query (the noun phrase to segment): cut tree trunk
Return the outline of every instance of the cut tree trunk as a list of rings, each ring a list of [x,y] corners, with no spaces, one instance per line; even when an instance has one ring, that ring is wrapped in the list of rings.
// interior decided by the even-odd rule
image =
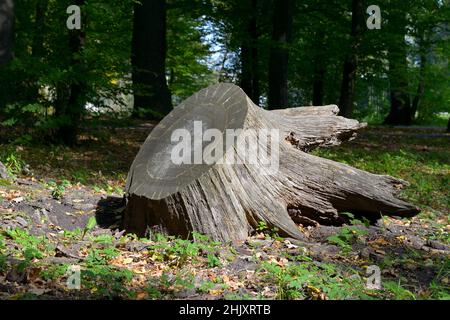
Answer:
[[[365,127],[357,121],[337,116],[338,106],[306,107],[269,111],[256,106],[239,87],[231,84],[219,84],[200,91],[177,107],[152,131],[135,159],[128,176],[126,190],[127,205],[123,222],[125,230],[142,236],[153,231],[187,237],[193,232],[206,234],[217,240],[236,241],[245,239],[264,221],[269,228],[277,228],[280,235],[301,239],[302,234],[296,223],[309,225],[319,223],[332,225],[341,224],[344,220],[338,213],[343,211],[361,214],[370,218],[381,214],[406,217],[419,213],[418,208],[397,198],[396,194],[407,182],[384,175],[376,175],[306,153],[315,147],[338,145],[341,141],[353,138],[356,130]],[[231,164],[226,161],[219,161],[212,164],[175,165],[171,157],[175,145],[171,138],[175,129],[185,129],[198,135],[193,127],[193,121],[202,121],[203,127],[219,129],[223,134],[228,129],[243,129],[245,133],[260,129],[279,129],[279,167],[276,173],[271,172],[264,161],[275,152],[260,139],[252,147],[250,140],[240,139],[226,152],[224,159],[235,157],[240,159],[246,164]],[[257,162],[248,165],[237,150],[247,141],[252,150],[267,150],[257,153]]]

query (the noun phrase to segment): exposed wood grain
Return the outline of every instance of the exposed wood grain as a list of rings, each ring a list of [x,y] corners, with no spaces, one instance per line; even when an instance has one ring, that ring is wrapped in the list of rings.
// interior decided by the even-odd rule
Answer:
[[[354,137],[354,132],[365,126],[356,121],[336,116],[339,110],[336,106],[294,108],[286,110],[266,111],[255,105],[240,88],[231,84],[217,84],[201,91],[185,101],[163,120],[152,132],[142,147],[133,164],[127,180],[127,206],[124,221],[126,231],[144,235],[149,229],[175,235],[187,236],[194,231],[210,235],[214,239],[226,241],[244,240],[263,220],[271,228],[277,227],[281,235],[302,240],[302,234],[296,223],[311,224],[339,224],[344,220],[337,214],[342,211],[350,211],[370,217],[375,217],[381,213],[387,215],[410,216],[419,212],[418,208],[395,197],[406,182],[387,176],[371,174],[340,163],[310,155],[304,152],[315,147],[335,145]],[[173,145],[170,140],[174,128],[185,128],[192,131],[193,120],[202,120],[210,128],[219,128],[223,133],[227,129],[281,129],[279,173],[273,175],[264,164],[265,159],[258,157],[255,165],[241,164],[184,165],[178,166],[171,163],[170,155]],[[240,157],[238,141],[234,148],[228,149],[226,156]],[[268,148],[262,144],[253,147]]]

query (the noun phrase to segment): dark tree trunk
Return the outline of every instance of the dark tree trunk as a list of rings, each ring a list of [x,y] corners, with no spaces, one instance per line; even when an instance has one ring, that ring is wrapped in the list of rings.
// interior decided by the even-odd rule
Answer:
[[[419,109],[419,105],[424,93],[425,89],[425,74],[427,61],[426,54],[427,47],[430,47],[426,40],[425,32],[421,29],[419,29],[420,38],[418,39],[418,43],[420,51],[420,61],[419,80],[416,94],[412,102],[411,109],[412,118],[414,118],[416,114]]]
[[[134,4],[134,19],[132,49],[132,56],[134,95],[134,116],[149,119],[157,120],[161,119],[172,110],[171,97],[167,84],[166,77],[166,30],[166,0],[152,0]]]
[[[14,55],[13,51],[14,43],[14,27],[15,21],[14,6],[14,0],[0,0],[0,67],[4,66],[11,61]]]
[[[409,94],[401,87],[398,87],[390,92],[391,108],[390,112],[384,122],[384,124],[391,125],[403,125],[407,126],[411,125],[412,120]]]
[[[325,71],[322,65],[315,65],[314,68],[313,92],[313,105],[315,106],[319,106],[323,105],[324,93],[324,85]]]
[[[406,23],[407,23],[405,13],[400,10],[393,10],[389,17],[389,23],[390,37],[388,41],[388,50],[389,70],[388,74],[390,83],[390,93],[391,107],[388,115],[383,124],[392,125],[410,125],[413,117],[410,96],[408,92],[407,59],[407,49],[405,41]]]
[[[449,132],[450,134],[450,118],[449,118],[447,126],[447,132]]]
[[[415,115],[419,108],[419,105],[424,93],[425,89],[425,72],[426,58],[422,53],[421,58],[421,63],[419,75],[419,81],[416,94],[412,102],[411,109],[411,118],[413,119]]]
[[[40,60],[44,58],[45,52],[44,42],[45,34],[45,26],[46,14],[48,7],[48,0],[38,0],[36,4],[35,15],[35,22],[33,38],[32,49],[32,55],[36,60]],[[32,87],[28,90],[29,94],[28,99],[31,101],[36,101],[39,97],[39,88],[38,77],[41,75],[35,74],[31,86]]]
[[[288,106],[288,71],[289,53],[288,46],[291,41],[292,35],[293,9],[293,0],[275,0],[275,5],[273,19],[273,34],[272,38],[273,44],[270,52],[269,73],[269,85],[268,104],[270,109],[284,108]]]
[[[44,37],[45,33],[44,33],[46,13],[48,6],[48,0],[38,0],[36,4],[35,23],[35,28],[32,49],[32,53],[33,57],[40,58],[44,55]]]
[[[72,145],[76,143],[79,126],[84,110],[85,101],[86,85],[83,75],[84,71],[84,67],[80,59],[80,55],[83,51],[85,40],[85,34],[84,29],[85,21],[82,21],[82,26],[81,30],[69,30],[69,47],[71,55],[70,62],[72,69],[76,70],[76,76],[69,85],[62,84],[57,89],[58,100],[56,114],[62,122],[58,130],[58,134],[56,138],[65,144]],[[85,0],[74,0],[74,4],[81,7],[81,11],[83,12],[83,7],[85,4]]]
[[[392,125],[410,125],[412,121],[412,114],[411,101],[408,91],[408,82],[405,75],[401,73],[406,72],[407,64],[406,55],[402,57],[401,61],[396,61],[397,57],[390,59],[390,86],[391,84],[390,97],[391,107],[388,115],[383,124]]]
[[[323,105],[324,97],[325,68],[325,56],[323,48],[325,47],[325,34],[322,29],[316,33],[316,41],[317,45],[315,49],[316,50],[314,62],[313,88],[313,106],[319,106]]]
[[[380,218],[382,214],[407,217],[418,214],[419,208],[396,197],[400,189],[408,183],[389,176],[372,174],[343,164],[307,154],[313,147],[338,145],[342,141],[354,137],[355,131],[365,126],[356,121],[337,116],[338,106],[312,107],[303,107],[269,111],[256,106],[238,86],[222,83],[207,88],[197,93],[177,107],[153,129],[134,161],[127,178],[126,193],[127,203],[123,224],[125,230],[143,236],[150,230],[187,237],[194,232],[206,234],[217,240],[230,241],[242,241],[257,228],[260,222],[265,222],[270,229],[277,228],[280,235],[301,239],[303,235],[296,223],[306,225],[324,224],[339,225],[345,221],[338,212],[353,212],[371,218]],[[242,130],[240,137],[212,162],[193,164],[177,164],[173,162],[173,153],[176,146],[171,139],[175,129],[183,129],[192,135],[196,134],[191,123],[197,119],[204,119],[206,128],[218,128],[221,135],[218,139],[224,139],[229,130]],[[272,129],[280,133],[268,146],[267,140],[257,138],[255,134],[260,129]],[[279,146],[279,161],[274,159],[273,164],[279,163],[278,170],[267,163],[269,153],[274,156],[275,146]],[[252,151],[256,158],[252,163],[244,162],[248,154],[237,151],[242,149]],[[188,156],[197,151],[207,150],[206,144],[197,149],[189,143]],[[239,159],[235,164],[229,159]]]
[[[358,53],[361,41],[361,37],[364,25],[364,13],[363,0],[352,0],[352,16],[351,39],[351,44],[349,53],[347,54],[344,62],[342,83],[339,104],[342,116],[351,117],[353,113],[353,104],[358,61]]]
[[[248,34],[248,38],[244,39],[241,49],[241,62],[242,66],[241,85],[242,88],[246,93],[255,103],[259,103],[260,95],[259,70],[258,65],[258,41],[257,12],[257,0],[248,0],[249,4],[249,12],[250,18],[247,26]]]

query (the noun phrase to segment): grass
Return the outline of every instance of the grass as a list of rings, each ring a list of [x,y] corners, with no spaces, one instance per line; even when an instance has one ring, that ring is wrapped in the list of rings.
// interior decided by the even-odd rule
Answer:
[[[315,261],[305,253],[298,255],[285,254],[275,260],[271,255],[261,260],[260,266],[252,276],[246,275],[242,278],[220,273],[227,260],[219,251],[225,248],[230,254],[233,250],[229,246],[211,241],[205,236],[195,234],[197,241],[155,235],[155,240],[138,239],[134,236],[122,236],[118,239],[109,235],[94,235],[88,230],[87,241],[82,241],[83,230],[62,233],[48,237],[36,237],[21,229],[3,231],[0,235],[0,275],[9,270],[26,277],[28,283],[53,288],[49,291],[56,297],[71,294],[72,298],[95,299],[170,299],[187,290],[201,294],[213,296],[222,294],[225,299],[308,299],[313,300],[338,299],[450,299],[448,289],[445,283],[449,275],[449,257],[442,264],[439,272],[426,291],[418,293],[400,278],[396,280],[383,277],[383,287],[379,290],[366,289],[364,268],[356,269],[344,264]],[[66,286],[69,263],[55,264],[48,262],[47,258],[57,256],[55,248],[58,243],[68,245],[76,243],[82,244],[78,252],[84,258],[76,264],[80,266],[82,291],[68,293]],[[410,252],[393,260],[387,260],[382,268],[388,268],[414,259],[414,254]],[[142,251],[131,253],[126,248],[126,244],[137,241],[146,245]],[[16,299],[36,299],[40,296],[26,290],[19,294],[14,295]],[[236,288],[247,286],[253,287],[256,294],[252,295],[236,293]],[[218,263],[211,264],[210,255],[215,255]],[[428,261],[427,264],[437,264],[437,261]],[[204,272],[202,278],[197,276]],[[279,240],[272,240],[279,244]]]
[[[336,148],[316,150],[314,153],[319,156],[342,162],[363,170],[378,174],[387,174],[408,181],[411,185],[402,191],[402,197],[422,208],[422,213],[416,218],[423,220],[439,229],[445,229],[450,222],[449,218],[450,198],[450,141],[449,137],[428,138],[429,131],[416,131],[396,129],[376,128],[364,133],[362,137],[352,143],[346,143]],[[435,234],[436,238],[449,244],[448,229],[447,233]]]

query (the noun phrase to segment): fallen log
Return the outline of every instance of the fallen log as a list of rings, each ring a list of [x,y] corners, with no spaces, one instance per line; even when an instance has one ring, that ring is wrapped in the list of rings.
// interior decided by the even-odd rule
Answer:
[[[365,126],[357,121],[337,116],[338,106],[307,107],[268,111],[256,106],[239,87],[231,84],[218,84],[200,91],[182,103],[157,125],[146,140],[133,163],[128,176],[126,188],[127,203],[123,223],[124,230],[144,236],[149,230],[187,237],[193,232],[206,234],[217,240],[228,241],[243,240],[263,222],[270,228],[276,228],[280,235],[298,239],[303,237],[296,223],[309,224],[318,223],[332,225],[340,224],[344,221],[339,212],[352,212],[368,217],[375,217],[381,214],[408,217],[419,213],[419,208],[396,197],[400,189],[408,184],[404,181],[388,176],[372,174],[343,164],[305,153],[316,147],[337,145],[343,141],[354,138],[355,132]],[[195,162],[199,150],[203,157],[214,140],[215,148],[208,161]],[[203,129],[216,129],[215,139],[205,139],[205,132],[197,130],[200,122]],[[176,132],[189,133],[194,141],[181,139],[173,139]],[[221,134],[223,143],[229,136],[229,132],[238,132],[230,144],[223,145],[218,142]],[[263,140],[256,133],[264,131],[274,133]],[[193,147],[188,150],[179,147],[181,142]],[[179,162],[180,158],[174,159],[174,154],[187,161]],[[194,140],[204,138],[199,142]]]

